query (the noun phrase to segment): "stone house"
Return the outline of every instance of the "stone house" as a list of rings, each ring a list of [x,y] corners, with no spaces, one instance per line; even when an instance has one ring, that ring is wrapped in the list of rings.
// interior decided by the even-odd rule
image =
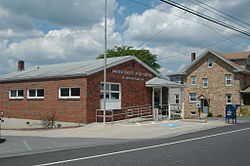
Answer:
[[[225,108],[227,104],[239,104],[243,107],[250,109],[250,51],[246,52],[234,53],[220,53],[212,50],[208,50],[205,52],[196,59],[195,53],[191,53],[191,63],[182,70],[176,74],[168,75],[172,81],[178,80],[182,80],[187,87],[184,91],[184,116],[188,118],[197,118],[199,114],[198,109],[196,105],[196,101],[200,101],[201,105],[201,112],[203,116],[206,116],[209,111],[215,116],[225,116]]]

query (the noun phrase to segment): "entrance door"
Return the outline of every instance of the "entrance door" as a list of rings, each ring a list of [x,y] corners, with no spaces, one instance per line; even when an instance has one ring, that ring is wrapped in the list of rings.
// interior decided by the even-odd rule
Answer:
[[[160,90],[162,89],[158,88],[154,88],[154,108],[159,108],[160,102],[161,102],[160,99]]]
[[[203,107],[202,112],[204,113],[208,113],[209,109],[208,111],[209,107],[209,103],[208,100],[204,99],[206,100],[203,100]]]

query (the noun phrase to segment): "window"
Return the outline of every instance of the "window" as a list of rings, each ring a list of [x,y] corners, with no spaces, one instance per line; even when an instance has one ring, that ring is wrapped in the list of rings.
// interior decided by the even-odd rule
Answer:
[[[23,99],[24,95],[24,91],[22,90],[10,90],[9,93],[9,98],[14,99]]]
[[[226,97],[226,104],[231,104],[232,102],[232,95],[231,94],[227,94]]]
[[[179,104],[179,94],[177,94],[175,95],[176,103],[177,104]]]
[[[44,89],[29,89],[28,88],[27,93],[28,98],[44,98]]]
[[[196,111],[190,111],[190,115],[196,115]]]
[[[208,86],[208,78],[202,78],[203,86],[203,88],[207,88]]]
[[[191,79],[191,83],[192,85],[196,85],[196,76],[192,76]]]
[[[106,83],[106,99],[109,100],[120,100],[120,84],[118,83]],[[101,83],[101,99],[105,98],[104,97],[103,95],[104,91],[104,83]]]
[[[60,88],[59,91],[59,98],[80,98],[80,88],[74,87],[70,88],[66,88],[66,87],[64,88]]]
[[[189,96],[189,101],[192,102],[196,102],[196,93],[190,93]]]
[[[208,68],[212,68],[213,66],[213,61],[210,57],[208,60]]]
[[[226,74],[226,86],[231,86],[232,84],[232,75],[230,74]]]

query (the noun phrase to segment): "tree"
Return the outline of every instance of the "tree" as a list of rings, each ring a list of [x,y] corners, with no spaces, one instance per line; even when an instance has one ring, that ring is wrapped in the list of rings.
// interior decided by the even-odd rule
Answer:
[[[153,55],[149,50],[143,49],[133,49],[133,47],[131,46],[116,46],[112,49],[108,49],[107,52],[107,58],[117,57],[124,56],[134,56],[136,57],[145,63],[156,71],[159,72],[158,70],[160,67],[160,65],[156,62],[157,60],[157,55]],[[100,54],[96,59],[102,59],[104,58],[104,54]]]

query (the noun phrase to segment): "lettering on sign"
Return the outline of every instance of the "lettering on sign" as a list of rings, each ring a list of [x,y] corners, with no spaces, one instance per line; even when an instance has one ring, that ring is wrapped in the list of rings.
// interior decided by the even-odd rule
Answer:
[[[129,80],[130,80],[144,81],[144,78],[141,77],[148,77],[152,78],[153,77],[152,74],[148,73],[138,72],[140,71],[135,71],[119,70],[112,70],[112,73],[122,75],[122,79]],[[128,76],[125,76],[126,75]]]

